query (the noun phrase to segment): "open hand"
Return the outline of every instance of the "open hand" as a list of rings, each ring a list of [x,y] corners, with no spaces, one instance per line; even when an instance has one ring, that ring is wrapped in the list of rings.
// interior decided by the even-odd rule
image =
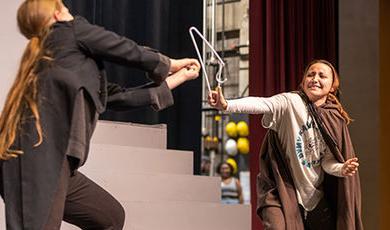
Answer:
[[[355,175],[358,169],[359,164],[358,162],[358,158],[354,157],[354,158],[349,159],[343,164],[342,169],[342,176],[351,176]]]

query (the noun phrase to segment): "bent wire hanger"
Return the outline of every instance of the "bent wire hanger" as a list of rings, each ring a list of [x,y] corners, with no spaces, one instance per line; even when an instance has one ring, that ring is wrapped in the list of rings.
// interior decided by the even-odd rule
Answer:
[[[199,31],[197,28],[193,27],[192,26],[189,30],[190,35],[197,53],[199,60],[201,64],[204,75],[205,76],[207,85],[209,92],[211,91],[210,83],[208,77],[204,62],[201,55],[197,44],[193,32],[196,32],[203,41],[203,43],[207,45],[218,60],[219,66],[218,72],[217,72],[216,76],[216,80],[218,83],[219,88],[223,82],[224,83],[227,79],[222,79],[222,72],[225,65],[224,61],[222,59],[217,52],[212,46],[206,39]]]

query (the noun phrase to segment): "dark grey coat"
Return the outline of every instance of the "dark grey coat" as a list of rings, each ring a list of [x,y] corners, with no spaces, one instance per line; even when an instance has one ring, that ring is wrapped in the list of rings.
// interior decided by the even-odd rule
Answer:
[[[86,20],[77,16],[73,21],[56,23],[46,42],[48,50],[52,52],[53,61],[49,63],[42,63],[38,72],[39,102],[39,109],[44,141],[39,147],[32,147],[37,141],[37,134],[31,114],[26,110],[23,123],[13,147],[24,151],[24,154],[17,158],[6,161],[0,162],[0,190],[5,203],[6,213],[7,229],[23,229],[40,230],[46,224],[55,191],[58,185],[61,166],[65,158],[72,118],[72,110],[75,97],[80,90],[84,90],[91,99],[97,113],[104,112],[108,101],[108,106],[114,109],[122,109],[150,105],[157,109],[165,108],[173,103],[172,96],[165,82],[160,85],[149,85],[143,88],[129,90],[107,83],[102,60],[106,60],[125,65],[139,68],[147,72],[152,80],[160,84],[168,74],[170,62],[168,58],[150,49],[138,45],[129,39],[119,36],[100,27],[89,24]]]

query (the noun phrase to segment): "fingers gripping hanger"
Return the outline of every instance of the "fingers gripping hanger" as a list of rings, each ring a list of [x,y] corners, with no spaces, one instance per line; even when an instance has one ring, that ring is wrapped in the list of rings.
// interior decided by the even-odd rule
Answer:
[[[197,44],[194,36],[194,32],[198,34],[199,36],[203,41],[203,43],[207,45],[218,60],[219,67],[218,71],[216,75],[216,80],[218,83],[218,87],[219,87],[228,79],[226,78],[222,79],[222,72],[225,65],[224,61],[222,59],[218,54],[217,52],[212,46],[206,39],[199,31],[197,28],[193,27],[192,26],[189,30],[190,35],[197,53],[199,60],[201,64],[202,68],[206,81],[209,92],[211,92],[211,88],[204,62],[201,55]]]

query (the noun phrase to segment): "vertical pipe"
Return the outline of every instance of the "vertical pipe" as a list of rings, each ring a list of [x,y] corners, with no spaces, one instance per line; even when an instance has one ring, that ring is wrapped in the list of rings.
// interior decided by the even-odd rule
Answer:
[[[205,155],[204,150],[204,141],[205,137],[203,135],[204,132],[207,131],[206,115],[203,109],[201,115],[201,130],[202,134],[201,141],[201,156]],[[207,27],[207,6],[208,0],[203,0],[203,27],[202,32],[205,37],[206,37]],[[206,104],[204,101],[207,95],[205,94],[207,93],[206,88],[207,88],[206,83],[204,77],[205,77],[203,71],[202,74],[202,99],[201,97],[202,105],[202,110]],[[202,42],[202,60],[206,60],[206,49]]]
[[[203,30],[202,32],[204,37],[207,38],[207,25],[208,23],[207,18],[208,0],[203,0]],[[206,59],[207,55],[206,51],[206,47],[202,42],[202,58],[206,65]],[[207,95],[206,94],[206,84],[203,76],[202,92],[203,91],[202,95],[202,99],[205,99]],[[205,119],[202,119],[202,123],[203,121]],[[207,70],[208,69],[204,70],[207,71]],[[204,75],[203,72],[202,75]]]
[[[221,56],[222,60],[224,60],[224,56],[225,46],[224,41],[225,43],[225,0],[222,0],[222,21],[221,38]]]
[[[211,5],[212,10],[211,15],[211,43],[212,47],[215,47],[215,43],[216,25],[216,19],[215,21],[216,15],[216,0],[212,0],[212,7]],[[211,53],[211,57],[210,60],[212,64],[215,58],[213,53]]]
[[[225,43],[224,45],[225,39],[225,0],[222,0],[222,19],[221,38],[221,48],[220,46],[221,52],[221,57],[224,62],[224,53]],[[223,162],[224,158],[224,150],[223,152],[224,144],[223,146],[224,140],[223,136],[224,137],[223,133],[224,127],[224,119],[221,119],[220,129],[219,130],[220,136],[220,140],[221,158],[221,162]],[[222,73],[221,79],[224,79],[225,75],[224,77],[225,70],[223,70]],[[226,68],[228,67],[227,65]],[[221,114],[222,116],[222,113]]]

